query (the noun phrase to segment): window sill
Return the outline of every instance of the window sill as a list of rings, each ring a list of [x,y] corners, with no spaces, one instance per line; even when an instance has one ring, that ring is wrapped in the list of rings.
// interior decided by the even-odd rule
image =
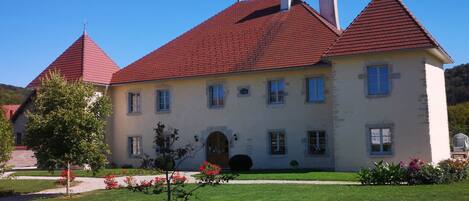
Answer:
[[[131,113],[127,113],[127,116],[139,116],[143,114],[140,112],[133,112]]]
[[[391,94],[389,93],[387,94],[374,95],[370,95],[368,94],[365,96],[369,99],[376,99],[389,97]]]
[[[281,108],[285,107],[285,103],[268,103],[267,107],[270,108]]]
[[[327,102],[324,100],[320,101],[305,101],[305,104],[310,105],[324,104]]]
[[[224,106],[209,106],[208,109],[215,110],[220,110],[224,109]]]
[[[368,155],[370,156],[368,157],[373,158],[390,158],[395,156],[391,153],[377,153],[373,154],[373,153]]]
[[[167,114],[171,113],[171,110],[159,110],[154,113],[158,114]]]
[[[132,159],[140,159],[141,155],[131,155],[127,158]]]

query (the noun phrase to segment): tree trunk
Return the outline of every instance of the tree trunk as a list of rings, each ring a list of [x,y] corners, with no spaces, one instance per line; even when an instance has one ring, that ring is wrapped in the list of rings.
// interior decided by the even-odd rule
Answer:
[[[71,197],[69,196],[71,196],[70,193],[70,172],[71,174],[70,168],[71,170],[70,162],[67,162],[67,185],[66,190],[67,196]]]
[[[165,171],[167,186],[167,201],[171,201],[171,180],[169,176],[169,171],[167,170]]]

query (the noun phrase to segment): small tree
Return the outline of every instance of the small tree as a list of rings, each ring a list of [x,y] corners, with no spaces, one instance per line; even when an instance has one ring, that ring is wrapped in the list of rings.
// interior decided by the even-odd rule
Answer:
[[[7,165],[8,160],[11,158],[11,154],[13,150],[13,142],[14,144],[12,130],[10,122],[7,121],[3,114],[4,113],[0,113],[0,176],[6,171]]]
[[[153,193],[158,194],[165,192],[167,196],[168,201],[180,199],[188,201],[193,192],[202,187],[209,185],[216,185],[230,180],[234,178],[235,174],[221,174],[221,169],[219,166],[206,162],[199,168],[201,172],[201,176],[196,187],[190,190],[185,189],[186,178],[178,173],[179,166],[188,158],[191,157],[201,149],[204,145],[200,146],[200,149],[196,149],[193,144],[182,145],[178,144],[179,138],[179,132],[177,129],[167,128],[163,123],[158,123],[155,129],[154,143],[157,148],[157,158],[153,159],[146,155],[142,158],[142,167],[147,168],[156,168],[162,170],[165,174],[164,178],[157,177],[154,181],[144,181],[139,185],[132,177],[128,177],[125,181],[128,185],[128,188],[135,191],[148,192],[148,188],[154,185],[154,189]]]
[[[110,115],[111,109],[110,100],[106,95],[102,96],[96,96],[94,86],[80,81],[67,82],[56,72],[51,72],[42,81],[35,98],[32,109],[27,115],[28,121],[27,130],[27,134],[25,138],[26,145],[34,151],[40,167],[46,168],[50,171],[60,168],[66,168],[68,175],[70,174],[71,165],[75,165],[82,166],[86,164],[90,165],[94,174],[107,164],[106,155],[110,153],[108,146],[105,142],[105,134],[106,118]],[[70,195],[70,177],[67,175],[67,195]]]

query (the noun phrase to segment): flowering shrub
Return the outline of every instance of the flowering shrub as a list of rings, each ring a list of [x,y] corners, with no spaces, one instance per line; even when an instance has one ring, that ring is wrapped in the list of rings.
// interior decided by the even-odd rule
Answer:
[[[374,168],[367,169],[363,169],[358,172],[359,178],[361,183],[365,185],[381,185],[390,184],[394,185],[402,183],[405,179],[406,171],[402,168],[400,164],[392,164],[381,161],[374,163]]]
[[[135,178],[132,176],[128,176],[124,179],[124,183],[128,186],[125,186],[129,189],[131,189],[137,186],[137,182]]]
[[[114,189],[118,189],[119,187],[119,185],[115,178],[117,178],[113,175],[109,175],[105,176],[104,184],[105,183],[106,185],[106,189],[109,190]]]
[[[461,181],[468,178],[469,168],[469,162],[468,160],[456,159],[447,159],[449,160],[440,161],[439,166],[442,170],[444,173],[443,182],[448,183],[456,182]]]
[[[176,172],[173,176],[172,180],[173,184],[182,184],[186,182],[187,180],[187,178],[183,175],[182,175],[178,172]]]
[[[130,190],[136,192],[142,192],[147,193],[160,194],[164,192],[168,192],[168,181],[169,181],[171,194],[176,198],[184,200],[188,200],[194,191],[201,187],[208,185],[214,185],[229,181],[235,177],[231,175],[225,175],[221,174],[221,170],[220,166],[206,162],[205,162],[199,167],[202,176],[199,178],[200,180],[195,188],[189,191],[187,189],[185,186],[188,180],[186,176],[178,172],[173,172],[168,176],[169,180],[164,177],[156,177],[152,180],[148,181],[145,180],[141,181],[137,181],[133,176],[129,176],[124,179],[125,187]]]
[[[68,175],[69,172],[66,170],[62,170],[64,171],[61,171],[60,177],[57,182],[58,184],[63,185],[67,185],[67,181]],[[73,182],[74,181],[76,177],[70,169],[70,182]]]
[[[407,165],[402,162],[398,165],[384,163],[383,161],[375,163],[373,168],[359,170],[358,176],[362,184],[367,185],[381,185],[390,184],[394,185],[403,184],[415,185],[424,184],[436,184],[457,182],[468,178],[469,168],[469,161],[465,160],[461,160],[449,159],[441,162],[437,165],[425,162],[419,159],[412,159]]]

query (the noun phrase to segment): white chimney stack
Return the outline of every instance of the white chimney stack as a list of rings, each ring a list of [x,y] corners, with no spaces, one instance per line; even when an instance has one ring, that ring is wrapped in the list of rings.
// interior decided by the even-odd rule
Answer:
[[[337,0],[320,0],[320,13],[324,18],[338,29],[340,30],[341,29],[340,26],[338,13]]]
[[[292,2],[292,0],[280,0],[281,2],[281,10],[283,11],[290,10]]]

